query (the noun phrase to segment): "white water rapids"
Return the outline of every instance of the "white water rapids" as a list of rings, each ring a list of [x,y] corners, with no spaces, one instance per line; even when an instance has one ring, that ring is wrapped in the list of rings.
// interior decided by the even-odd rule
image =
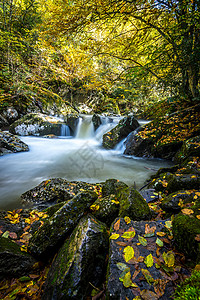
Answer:
[[[91,183],[95,183],[104,181],[110,178],[118,179],[130,185],[134,185],[138,188],[144,185],[145,180],[159,168],[169,166],[169,162],[157,159],[147,159],[132,157],[126,157],[122,155],[123,151],[123,141],[113,150],[107,150],[103,149],[101,143],[103,134],[115,127],[119,120],[118,118],[110,119],[106,118],[102,119],[102,124],[95,133],[90,117],[82,117],[77,128],[76,138],[68,136],[64,138],[52,139],[37,137],[21,137],[22,141],[29,145],[30,151],[6,155],[0,158],[0,209],[12,209],[21,206],[19,199],[21,194],[39,184],[44,180],[57,177],[61,177],[71,181],[83,181]],[[70,132],[65,129],[65,132]]]

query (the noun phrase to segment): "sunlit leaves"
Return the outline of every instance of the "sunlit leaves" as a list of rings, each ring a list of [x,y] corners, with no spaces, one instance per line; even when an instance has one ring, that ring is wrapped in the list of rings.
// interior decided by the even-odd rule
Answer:
[[[151,252],[145,259],[144,262],[145,263],[147,267],[152,267],[154,262],[153,259]]]
[[[165,262],[166,266],[170,268],[171,267],[173,267],[175,262],[175,258],[173,252],[170,251],[166,253],[164,251],[163,255],[162,255]]]
[[[111,239],[115,240],[119,238],[121,236],[119,234],[115,234],[115,233],[111,235],[110,238]]]
[[[135,232],[134,227],[132,230],[124,232],[122,236],[123,238],[128,239],[133,238],[135,236]]]

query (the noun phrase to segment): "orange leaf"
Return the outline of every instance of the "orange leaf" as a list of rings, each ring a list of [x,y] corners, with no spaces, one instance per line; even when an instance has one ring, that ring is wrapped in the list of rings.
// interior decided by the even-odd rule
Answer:
[[[200,242],[200,234],[197,234],[195,238],[196,241]]]
[[[183,214],[189,215],[194,213],[195,212],[191,209],[188,209],[186,208],[181,210]]]
[[[14,232],[9,232],[9,237],[13,239],[17,239],[18,238],[16,233]]]
[[[196,218],[200,219],[200,215],[196,215]]]
[[[116,231],[119,230],[120,226],[120,219],[114,224],[114,228]]]
[[[154,233],[156,229],[156,226],[153,226],[150,228],[149,224],[145,224],[145,234]]]

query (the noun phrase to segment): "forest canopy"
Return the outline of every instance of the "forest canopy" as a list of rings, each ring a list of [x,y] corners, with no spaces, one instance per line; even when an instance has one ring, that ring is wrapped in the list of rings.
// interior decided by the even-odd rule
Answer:
[[[102,110],[102,101],[104,109],[112,108],[118,113],[126,111],[135,105],[142,105],[146,103],[153,103],[161,99],[183,103],[194,104],[199,101],[200,33],[200,0],[183,0],[179,1],[171,0],[141,1],[81,0],[72,1],[60,0],[3,0],[0,5],[0,49],[1,53],[0,64],[0,103],[1,109],[7,106],[19,106],[23,110],[32,105],[48,105],[69,103],[75,108],[77,102],[84,102],[97,111]]]

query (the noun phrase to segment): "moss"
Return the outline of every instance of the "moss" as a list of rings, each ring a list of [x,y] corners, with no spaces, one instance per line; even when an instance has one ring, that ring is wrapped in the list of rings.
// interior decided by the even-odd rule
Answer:
[[[200,271],[193,270],[192,275],[188,278],[179,286],[177,288],[174,295],[174,300],[199,300],[200,298]]]
[[[199,242],[195,240],[196,235],[200,233],[200,221],[197,219],[188,215],[184,215],[180,213],[176,216],[175,217],[173,223],[173,233],[176,246],[179,250],[183,251],[184,253],[187,257],[197,261],[200,261],[200,246]]]
[[[43,210],[49,215],[49,217],[53,216],[54,213],[59,210],[62,206],[66,204],[66,202],[62,202],[58,203],[52,206],[47,208],[48,209]]]
[[[149,207],[147,203],[137,190],[133,188],[127,188],[122,190],[121,191],[120,207],[119,216],[122,217],[128,216],[133,220],[137,220],[135,221],[144,220],[149,220],[151,217],[151,213]]]

